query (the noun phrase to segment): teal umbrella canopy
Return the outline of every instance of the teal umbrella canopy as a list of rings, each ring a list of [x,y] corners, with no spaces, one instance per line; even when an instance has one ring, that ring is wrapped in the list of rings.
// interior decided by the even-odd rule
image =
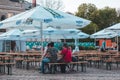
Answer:
[[[42,26],[39,24],[43,23],[42,27],[45,29],[46,27],[51,25],[52,26],[55,28],[63,29],[67,29],[70,28],[68,29],[72,28],[70,29],[75,28],[80,28],[84,27],[90,23],[91,21],[78,17],[77,17],[73,15],[69,14],[56,10],[55,10],[48,8],[40,6],[38,6],[32,9],[21,13],[12,17],[8,18],[7,19],[0,22],[0,28],[21,28],[23,29],[38,28]]]

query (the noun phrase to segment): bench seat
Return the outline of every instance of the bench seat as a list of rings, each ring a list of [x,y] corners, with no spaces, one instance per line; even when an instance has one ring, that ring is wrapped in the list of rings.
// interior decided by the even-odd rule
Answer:
[[[64,62],[60,63],[49,63],[47,64],[52,67],[50,69],[52,69],[54,65],[60,65],[65,64],[69,65],[76,64],[77,66],[77,72],[78,70],[78,66],[80,63],[81,67],[81,71],[84,72],[86,71],[86,67],[87,61],[77,61],[79,62],[74,62],[64,63],[66,62],[62,63]],[[55,71],[55,68],[54,70]],[[52,70],[51,70],[51,71],[52,71]],[[54,72],[54,73],[55,73],[55,72]]]

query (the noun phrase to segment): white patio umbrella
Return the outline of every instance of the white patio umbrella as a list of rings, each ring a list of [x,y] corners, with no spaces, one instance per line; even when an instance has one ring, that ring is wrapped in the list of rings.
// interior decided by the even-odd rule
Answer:
[[[70,28],[68,29],[73,28],[80,28],[84,27],[90,23],[90,21],[79,17],[77,17],[73,15],[69,14],[56,10],[54,10],[52,9],[39,6],[36,7],[30,10],[26,11],[14,16],[9,18],[5,20],[0,22],[0,28],[15,28],[13,27],[17,28],[15,27],[19,28],[17,27],[30,29],[32,27],[38,27],[45,26],[42,28],[47,28],[48,25],[52,25],[55,28],[67,29]],[[42,24],[44,23],[49,23],[47,24]]]
[[[105,29],[112,31],[114,31],[117,35],[117,45],[119,43],[118,40],[118,36],[120,36],[120,23],[118,23],[116,24],[111,26]],[[119,48],[119,46],[117,46],[117,51]]]
[[[80,32],[74,35],[70,35],[65,37],[68,39],[74,39],[75,41],[75,51],[79,51],[78,43],[78,39],[84,39],[89,37],[89,35],[83,32]]]
[[[20,28],[25,29],[25,28],[29,29],[34,28],[39,28],[40,32],[39,30],[41,37],[41,42],[42,40],[42,30],[43,28],[47,28],[47,26],[51,25],[55,27],[56,28],[62,28],[60,29],[65,28],[63,29],[67,28],[66,29],[70,28],[68,29],[73,28],[80,28],[84,27],[90,23],[91,21],[81,18],[77,17],[73,15],[68,14],[57,10],[54,10],[52,9],[39,6],[36,7],[32,9],[22,13],[14,16],[5,20],[0,22],[0,28]]]
[[[14,30],[10,30],[4,33],[0,34],[0,40],[4,40],[4,38],[8,40],[26,40],[24,38],[20,37],[22,33],[19,29],[12,29]]]
[[[51,27],[47,27],[49,28],[43,29],[43,34],[44,38],[48,38],[49,36],[49,39],[66,39],[66,36],[78,34],[77,33],[81,31],[77,29],[56,29]],[[28,36],[39,35],[39,30],[26,30],[22,32],[23,34],[23,36]]]
[[[101,30],[91,35],[90,34],[90,38],[112,38],[117,36],[118,35],[114,32],[106,29],[102,29],[104,30]]]
[[[94,38],[95,40],[94,40],[96,44],[96,39],[96,38],[100,38],[98,39],[104,38],[102,39],[107,38],[112,38],[117,36],[118,35],[114,32],[106,29],[102,29],[104,30],[101,30],[95,33],[90,35],[90,38]]]
[[[105,29],[107,30],[115,32],[118,36],[116,37],[120,36],[120,23],[118,23],[116,24],[111,26]]]
[[[105,29],[110,30],[117,32],[115,31],[120,32],[120,23],[118,23],[116,24],[111,26]]]
[[[84,39],[89,37],[89,34],[83,33],[85,32],[80,31],[79,33],[66,36],[67,39],[73,39],[71,38],[78,39]]]
[[[21,44],[20,46],[21,42],[21,41],[25,41],[25,38],[20,37],[22,33],[21,32],[20,30],[16,29],[12,30],[10,30],[0,35],[0,40],[4,40],[5,42],[5,48],[6,46],[6,41],[8,40],[12,40],[16,41],[17,50],[18,48],[20,52],[21,49]],[[26,48],[25,47],[23,44],[22,47]],[[6,52],[6,47],[5,50]],[[11,46],[10,45],[10,47],[11,47]]]
[[[80,31],[81,30],[75,29],[57,29],[50,27],[46,29],[43,29],[43,34],[44,38],[58,39],[75,39],[75,50],[78,50],[78,47],[77,42],[78,44],[77,40],[80,39],[88,38],[89,36],[89,35],[85,33]],[[39,30],[26,30],[22,32],[24,37],[25,36],[27,36],[25,35],[30,36],[35,35],[33,36],[37,35],[35,36],[39,35]]]

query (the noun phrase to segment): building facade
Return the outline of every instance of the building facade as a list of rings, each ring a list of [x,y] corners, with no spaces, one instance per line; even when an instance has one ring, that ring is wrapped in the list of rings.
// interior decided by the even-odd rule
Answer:
[[[30,8],[31,8],[31,3],[28,2],[23,0],[0,0],[0,21],[1,21],[7,18],[22,12]],[[1,32],[7,31],[4,29],[0,29],[0,33]]]

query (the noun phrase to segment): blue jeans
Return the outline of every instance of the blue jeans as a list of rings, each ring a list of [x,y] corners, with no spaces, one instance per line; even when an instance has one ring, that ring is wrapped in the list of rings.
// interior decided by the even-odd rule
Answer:
[[[50,62],[51,61],[47,58],[43,58],[41,65],[41,70],[43,74],[44,72],[44,70],[45,64]]]

